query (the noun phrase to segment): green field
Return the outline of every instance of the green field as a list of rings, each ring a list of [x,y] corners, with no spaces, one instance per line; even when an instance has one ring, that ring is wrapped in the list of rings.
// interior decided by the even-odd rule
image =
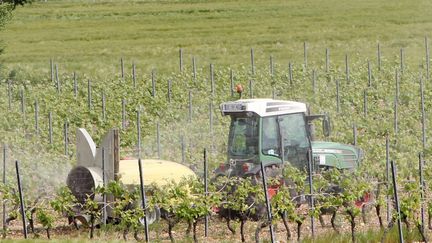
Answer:
[[[366,153],[357,173],[350,174],[351,183],[345,183],[345,200],[351,202],[370,191],[376,192],[376,203],[381,205],[381,215],[385,214],[387,195],[393,194],[388,190],[375,190],[386,181],[386,138],[389,139],[390,159],[396,161],[402,211],[411,223],[418,222],[421,203],[417,168],[418,152],[424,152],[427,210],[432,212],[432,185],[431,162],[432,87],[426,75],[425,35],[432,44],[431,1],[385,1],[359,0],[347,1],[325,0],[216,1],[48,1],[17,8],[13,19],[0,34],[6,48],[0,61],[0,120],[1,143],[8,144],[6,178],[11,183],[16,181],[13,161],[20,160],[23,186],[27,200],[43,197],[37,206],[50,212],[56,219],[54,239],[63,240],[63,228],[58,227],[65,218],[46,203],[53,200],[55,190],[64,184],[68,173],[75,163],[75,128],[86,128],[98,144],[104,134],[113,127],[120,128],[121,157],[138,156],[138,150],[144,158],[157,158],[181,162],[196,169],[198,176],[203,174],[203,149],[209,149],[209,171],[226,161],[229,118],[221,116],[219,106],[222,102],[237,99],[230,85],[241,83],[245,87],[242,98],[261,98],[273,96],[277,99],[302,101],[309,105],[313,114],[328,113],[332,120],[332,133],[329,138],[323,138],[320,123],[315,124],[318,138],[348,144],[354,143]],[[339,200],[333,204],[340,207],[340,226],[344,234],[337,238],[329,228],[319,228],[324,242],[349,241],[349,221]],[[357,237],[360,242],[381,237],[376,216],[370,211],[370,223],[362,224],[358,215]],[[239,234],[231,236],[222,221],[215,217],[211,237],[217,241],[239,240]],[[162,220],[158,228],[151,230],[152,240],[167,241],[166,222]],[[59,66],[59,80],[50,77],[50,58]],[[250,47],[255,49],[256,72],[252,74],[250,66]],[[176,239],[187,241],[183,225],[176,228]],[[179,73],[179,48],[183,48],[185,70]],[[382,47],[382,67],[377,69],[377,43]],[[302,230],[302,240],[311,240],[307,221]],[[325,48],[330,48],[330,69],[325,71]],[[131,62],[137,63],[137,83],[132,82]],[[193,77],[191,62],[193,55],[197,58],[197,78]],[[308,67],[304,66],[303,44],[307,41]],[[120,60],[123,56],[127,75],[120,77]],[[412,223],[408,240],[419,240]],[[254,223],[247,227],[248,239],[253,240]],[[76,239],[87,238],[88,229],[82,228]],[[299,210],[291,215],[308,217],[308,210]],[[19,230],[15,229],[6,239],[20,238]],[[274,74],[269,72],[269,58],[274,57]],[[211,63],[215,65],[213,86],[209,69]],[[185,196],[184,201],[197,205],[198,200]],[[398,235],[393,233],[385,239],[393,243]],[[103,239],[105,230],[98,230],[97,239]],[[349,68],[344,67],[345,55],[349,55]],[[119,231],[112,236],[113,240],[122,239]],[[404,61],[401,65],[400,48],[404,48]],[[285,231],[280,229],[278,238],[283,239]],[[151,69],[157,70],[152,84]],[[424,107],[421,107],[420,95],[424,95]],[[293,61],[292,70],[288,70],[288,61]],[[72,71],[77,71],[76,87]],[[138,129],[142,140],[138,145]],[[52,113],[52,128],[48,120]],[[203,224],[199,223],[201,237]],[[372,67],[368,71],[368,58]],[[141,120],[138,127],[138,110]],[[161,146],[156,146],[159,137]],[[353,125],[357,128],[355,137]]]
[[[216,65],[248,65],[250,48],[254,48],[257,64],[267,63],[268,57],[273,54],[275,61],[285,65],[291,60],[298,63],[303,61],[303,41],[308,43],[309,63],[322,64],[326,47],[330,49],[332,62],[343,63],[345,54],[376,60],[376,43],[381,42],[383,56],[388,58],[399,55],[399,49],[403,47],[408,61],[417,65],[424,59],[424,37],[432,32],[432,21],[430,17],[431,1],[421,0],[415,2],[408,0],[395,1],[387,0],[353,0],[349,1],[331,0],[297,0],[287,1],[281,0],[259,1],[125,1],[50,1],[38,2],[17,9],[14,18],[0,36],[7,46],[6,53],[0,58],[9,67],[21,65],[25,67],[46,68],[51,57],[64,69],[91,72],[106,65],[116,65],[123,56],[129,65],[134,60],[143,73],[153,68],[164,70],[176,70],[178,66],[178,51],[180,47],[184,48],[185,65],[190,65],[192,56],[196,56],[198,65],[207,67],[210,62]]]

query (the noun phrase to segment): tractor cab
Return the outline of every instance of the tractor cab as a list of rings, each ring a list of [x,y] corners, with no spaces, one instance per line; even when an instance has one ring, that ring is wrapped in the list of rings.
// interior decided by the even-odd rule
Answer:
[[[258,172],[261,161],[266,167],[271,166],[279,167],[284,160],[301,170],[305,169],[308,164],[308,152],[311,148],[311,144],[310,117],[307,116],[307,108],[304,103],[266,99],[251,99],[222,103],[221,110],[223,115],[229,115],[231,119],[227,152],[228,164],[222,167],[230,166],[232,175],[239,175],[254,174]]]
[[[306,170],[308,165],[309,151],[312,151],[313,165],[317,168],[330,162],[332,167],[338,165],[352,167],[356,166],[359,158],[358,154],[352,146],[326,142],[313,142],[313,126],[312,121],[318,118],[323,118],[324,135],[328,136],[330,132],[330,124],[327,115],[308,115],[307,105],[299,102],[268,99],[246,99],[221,103],[221,115],[230,115],[231,121],[228,141],[227,158],[227,163],[221,164],[215,171],[216,175],[237,176],[244,176],[253,175],[259,172],[261,162],[267,168],[277,169],[282,167],[283,163],[288,163],[302,171]],[[354,163],[348,164],[342,159],[347,152],[353,155]],[[316,145],[318,150],[314,151]]]

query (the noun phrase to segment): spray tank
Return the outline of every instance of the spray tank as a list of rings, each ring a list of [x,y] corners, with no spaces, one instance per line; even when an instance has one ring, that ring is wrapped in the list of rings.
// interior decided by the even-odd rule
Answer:
[[[118,181],[127,186],[135,186],[140,184],[138,161],[137,159],[120,160],[120,141],[118,129],[111,129],[104,137],[100,146],[97,147],[90,135],[84,128],[78,128],[76,136],[77,139],[76,144],[77,164],[69,173],[67,177],[67,185],[80,204],[85,202],[89,194],[92,199],[102,203],[102,196],[98,195],[94,195],[93,190],[99,186],[103,186],[103,174],[107,185],[110,181]],[[181,177],[195,176],[195,173],[189,168],[181,164],[170,161],[151,159],[142,160],[143,170],[144,185],[149,185],[154,183],[161,186],[169,180],[180,181]],[[152,223],[159,219],[160,213],[158,209],[147,212],[148,218],[148,223]],[[88,221],[88,215],[79,215],[79,208],[77,220],[78,219],[85,225]],[[115,218],[111,208],[107,207],[107,218]],[[107,203],[114,199],[107,195]],[[101,168],[104,168],[104,174]],[[104,165],[101,164],[103,159]],[[104,155],[102,157],[102,150]]]

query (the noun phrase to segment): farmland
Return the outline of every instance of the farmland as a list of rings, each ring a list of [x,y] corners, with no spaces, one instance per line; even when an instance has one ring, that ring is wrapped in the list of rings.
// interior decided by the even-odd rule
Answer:
[[[327,113],[332,117],[333,131],[328,140],[357,145],[365,151],[365,157],[359,170],[351,179],[350,191],[342,195],[347,198],[357,196],[386,184],[386,138],[388,138],[390,159],[396,162],[402,212],[411,224],[410,233],[405,232],[412,240],[421,240],[415,229],[422,205],[431,212],[430,136],[431,89],[428,51],[432,28],[429,17],[430,1],[418,1],[415,5],[410,1],[350,1],[350,4],[333,1],[226,1],[177,1],[173,2],[147,1],[57,1],[37,2],[16,11],[13,20],[0,35],[6,46],[5,53],[1,55],[0,100],[2,143],[6,144],[7,181],[15,187],[14,160],[20,160],[25,195],[32,201],[40,195],[45,201],[55,201],[54,194],[64,182],[68,172],[75,162],[75,128],[85,127],[98,143],[105,132],[112,127],[120,128],[122,157],[135,156],[142,150],[143,157],[172,160],[196,167],[199,175],[203,174],[203,149],[209,149],[210,170],[225,160],[229,119],[221,116],[218,106],[222,101],[238,99],[238,94],[232,92],[233,84],[240,83],[245,87],[243,98],[274,97],[278,99],[295,100],[308,103],[313,113]],[[333,199],[326,202],[340,207],[339,225],[343,232],[341,242],[349,240],[350,223],[345,212],[358,211]],[[228,230],[220,219],[212,216],[210,240],[240,240],[239,234],[227,238]],[[377,217],[369,211],[371,220],[360,228],[366,236],[381,237]],[[150,238],[162,241],[169,240],[165,220],[151,227]],[[376,196],[375,206],[380,204],[382,217],[386,220],[387,195],[394,195],[390,190],[383,189]],[[425,197],[420,199],[418,155],[421,151],[424,157]],[[96,230],[96,239],[121,239],[121,232],[115,229]],[[289,216],[305,217],[302,235],[310,241],[309,212],[297,211]],[[189,240],[184,234],[186,226],[184,217],[180,226],[176,226],[175,238]],[[87,238],[89,231],[85,228],[75,232],[72,227],[66,231],[78,238]],[[202,197],[191,199],[185,195],[182,202],[202,205]],[[66,224],[56,212],[41,206],[61,224]],[[137,112],[140,112],[141,144],[138,144]],[[319,235],[327,235],[332,230],[317,225]],[[283,227],[279,221],[277,238],[285,239]],[[186,216],[202,219],[204,210]],[[254,229],[249,226],[247,240],[252,242]],[[203,224],[198,222],[199,239],[202,240]],[[18,223],[13,225],[13,233],[20,236]],[[172,201],[157,201],[160,205],[170,206]],[[398,239],[394,229],[387,239]],[[217,203],[217,190],[212,190],[211,196]],[[365,236],[358,233],[358,240],[363,241]],[[54,233],[52,238],[61,237],[62,233]],[[357,214],[355,220],[360,224],[361,217]],[[317,175],[315,180],[328,180]],[[291,229],[295,229],[295,222],[290,222]],[[267,231],[261,238],[269,239]],[[251,47],[253,51],[253,65],[251,61]],[[166,199],[172,195],[162,194]],[[426,226],[427,237],[431,235]],[[318,137],[323,138],[318,128]]]

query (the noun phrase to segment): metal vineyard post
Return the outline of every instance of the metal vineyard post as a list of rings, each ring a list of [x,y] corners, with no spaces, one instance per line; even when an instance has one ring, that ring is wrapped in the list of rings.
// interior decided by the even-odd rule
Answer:
[[[137,115],[137,141],[138,155],[139,159],[141,156],[141,133],[140,116],[140,111],[138,107],[137,109],[137,113],[136,111]]]
[[[303,43],[304,51],[304,71],[307,71],[308,66],[307,53],[307,43],[305,42]]]
[[[57,93],[60,93],[60,82],[58,72],[58,66],[59,65],[55,64],[56,79],[56,83]]]
[[[253,97],[253,81],[251,78],[249,81],[249,96],[251,100]]]
[[[386,147],[386,187],[387,191],[389,191],[390,185],[390,150],[389,137],[387,133],[386,135],[386,139],[385,143]],[[391,220],[391,206],[390,197],[387,192],[386,198],[387,204],[387,208],[386,212],[387,220],[388,224]]]
[[[6,172],[7,150],[7,145],[4,145],[3,148],[3,175],[2,179],[3,185],[7,186],[6,185]],[[6,222],[6,203],[3,199],[2,204],[2,218],[3,234],[3,238],[7,237],[6,236],[6,231],[7,227]]]
[[[252,47],[250,51],[251,65],[251,71],[252,75],[255,75],[255,67],[254,54],[254,50]]]
[[[179,50],[179,68],[180,72],[183,72],[183,50],[181,47]]]
[[[420,151],[418,158],[419,156],[419,182],[420,186],[421,210],[421,229],[424,234],[425,217],[424,200],[424,194],[425,184],[423,175],[423,157],[421,152]]]
[[[368,69],[368,87],[371,87],[372,85],[372,73],[370,60],[367,61]]]
[[[293,75],[292,64],[290,61],[288,66],[289,68],[289,80],[291,86],[293,83]]]
[[[404,73],[404,50],[402,47],[400,50],[400,65],[401,73]]]
[[[426,64],[426,79],[429,80],[430,76],[430,65],[429,48],[428,38],[426,35],[425,40],[425,48]]]
[[[126,101],[123,97],[122,102],[122,128],[123,130],[126,129]]]
[[[395,201],[397,213],[398,228],[399,234],[399,242],[402,243],[404,242],[402,229],[401,220],[400,205],[398,197],[397,184],[397,179],[396,166],[394,161],[392,159],[391,164],[392,172],[393,188]]]
[[[340,87],[339,80],[336,80],[336,109],[337,113],[340,113]]]
[[[53,120],[52,116],[52,112],[49,112],[48,118],[49,132],[49,143],[52,144],[53,144],[53,133],[52,118]]]
[[[270,234],[271,238],[271,242],[274,243],[276,239],[275,238],[272,221],[272,216],[271,205],[270,200],[268,196],[268,191],[265,169],[263,163],[261,162],[260,164],[261,168],[262,180],[264,193],[266,205],[268,221],[270,223],[269,226]]]
[[[313,177],[312,163],[312,152],[309,148],[308,153],[308,178],[310,194],[309,201],[310,211],[314,212],[314,199],[313,192],[314,194],[313,186],[313,182],[312,175]],[[314,217],[312,214],[310,218],[311,222],[311,230],[312,238],[316,237],[315,236],[315,232]]]
[[[142,162],[140,157],[138,160],[139,169],[140,183],[140,189],[142,204],[142,208],[145,213],[146,211],[146,199],[144,187],[144,183],[142,167]],[[145,237],[145,241],[148,242],[149,242],[149,231],[147,219],[147,215],[145,214],[144,214],[144,219]]]
[[[231,97],[234,97],[234,76],[233,71],[234,70],[230,69],[230,89]]]
[[[421,110],[422,134],[422,141],[423,151],[426,147],[426,116],[425,111],[424,92],[424,87],[423,80],[420,76],[420,90],[421,106]]]
[[[377,57],[378,71],[381,71],[381,50],[380,43],[378,43],[377,46]]]
[[[155,97],[156,93],[156,84],[155,75],[155,71],[156,70],[152,69],[151,74],[152,90],[152,97]]]
[[[326,57],[325,62],[325,67],[326,73],[328,73],[330,68],[330,57],[329,59],[330,52],[329,48],[326,48],[325,55],[326,56],[325,59]]]
[[[67,119],[64,124],[64,153],[67,157],[68,153],[68,124]]]
[[[34,105],[35,115],[34,120],[35,118],[35,131],[38,136],[39,133],[39,121],[38,123],[39,117],[38,119],[39,115],[39,108],[37,99],[35,99]]]
[[[156,127],[156,133],[157,137],[156,135],[157,145],[157,153],[158,159],[161,159],[161,148],[160,133],[160,127],[159,122],[157,122]]]
[[[171,103],[172,93],[172,80],[170,79],[168,79],[167,84],[168,91],[167,92],[167,99],[169,103]]]
[[[102,92],[102,119],[105,123],[106,119],[106,101],[105,92]]]
[[[16,161],[15,162],[16,172],[18,188],[20,204],[20,209],[23,225],[23,234],[25,239],[27,239],[27,230],[26,215],[24,203],[24,198],[22,190],[20,174],[19,169],[19,164],[18,160]]]
[[[88,98],[87,96],[88,100],[88,109],[91,110],[92,102],[91,86],[91,81],[92,80],[88,79],[88,83],[87,92],[88,96],[87,94]]]
[[[74,97],[76,98],[78,93],[78,89],[77,80],[76,72],[73,72],[73,81],[74,93]]]
[[[196,79],[196,61],[195,57],[192,57],[192,62],[193,74],[193,78],[195,82]]]
[[[121,78],[124,79],[124,62],[122,57],[120,61],[121,63],[120,62],[121,68],[120,66],[121,69]]]
[[[274,56],[270,55],[269,66],[270,72],[270,76],[273,80],[274,76],[274,68],[273,57]]]
[[[132,74],[133,88],[136,88],[136,66],[134,62],[132,64]]]
[[[204,185],[206,201],[207,203],[208,191],[208,162],[207,153],[207,149],[205,148],[203,153],[204,159]],[[205,237],[208,237],[208,231],[209,225],[208,214],[206,214],[205,217]]]
[[[348,54],[346,54],[345,57],[345,68],[346,80],[349,84],[350,80],[350,70],[349,65]]]
[[[104,193],[102,194],[103,198],[102,213],[102,224],[105,225],[106,225],[107,216],[107,212],[106,208],[107,206],[106,189],[105,169],[105,150],[103,146],[101,149],[102,175],[102,185],[104,189]]]
[[[215,89],[214,74],[214,68],[213,64],[210,64],[210,73],[211,89],[211,94],[213,97],[215,93]]]

